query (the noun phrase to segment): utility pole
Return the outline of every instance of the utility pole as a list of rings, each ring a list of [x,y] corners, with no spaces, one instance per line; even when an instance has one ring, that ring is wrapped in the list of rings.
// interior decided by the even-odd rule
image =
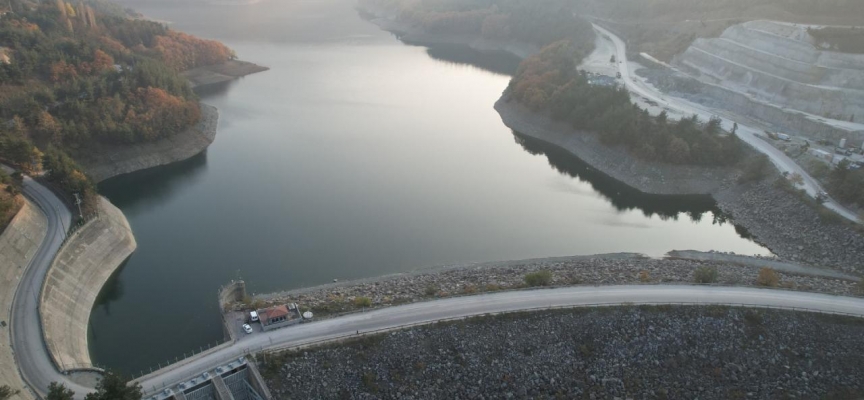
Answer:
[[[78,206],[79,212],[79,216],[81,219],[82,220],[84,219],[82,210],[81,209],[82,200],[80,198],[78,193],[74,193],[75,201],[76,205]]]

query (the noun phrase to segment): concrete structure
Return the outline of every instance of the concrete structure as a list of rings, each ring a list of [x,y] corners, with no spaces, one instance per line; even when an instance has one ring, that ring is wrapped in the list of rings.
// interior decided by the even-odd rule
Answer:
[[[0,386],[8,386],[14,391],[18,392],[9,399],[16,400],[26,400],[34,398],[26,387],[15,365],[15,355],[11,345],[10,330],[5,327],[11,322],[11,311],[13,300],[21,278],[47,234],[47,219],[34,204],[28,200],[2,233],[0,237],[0,310],[2,310],[0,328],[0,366]]]
[[[257,310],[263,330],[268,331],[296,324],[303,320],[298,307],[294,303],[286,305],[274,306],[269,308]]]
[[[164,389],[151,396],[146,400],[272,400],[271,395],[254,363],[249,363],[245,357],[241,357],[209,370],[203,371],[198,375],[169,388]]]
[[[118,266],[130,256],[137,246],[130,227],[122,212],[104,198],[100,198],[99,217],[87,223],[73,235],[59,251],[46,277],[42,290],[39,310],[45,342],[53,361],[60,371],[86,370],[93,368],[88,345],[88,321],[97,296],[105,283]]]

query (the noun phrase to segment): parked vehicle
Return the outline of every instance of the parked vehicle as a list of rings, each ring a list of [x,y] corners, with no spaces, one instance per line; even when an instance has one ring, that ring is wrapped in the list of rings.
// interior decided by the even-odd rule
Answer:
[[[243,324],[242,327],[245,333],[250,334],[254,331],[253,330],[252,327],[248,324]]]
[[[259,321],[259,317],[257,311],[251,311],[250,314],[250,320],[251,322],[255,322]]]

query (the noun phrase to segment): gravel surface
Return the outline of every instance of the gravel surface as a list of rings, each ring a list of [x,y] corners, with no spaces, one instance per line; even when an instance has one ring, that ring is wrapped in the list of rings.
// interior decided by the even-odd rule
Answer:
[[[731,214],[736,224],[744,227],[775,254],[784,259],[846,271],[860,273],[864,272],[864,235],[843,222],[827,223],[822,220],[819,213],[796,196],[776,187],[774,183],[765,182],[757,184],[737,187],[714,195],[724,212]]]
[[[717,285],[755,286],[761,259],[751,258],[754,265],[742,264],[739,257],[727,257],[730,261],[707,261],[680,259],[651,259],[632,254],[613,254],[598,256],[584,256],[490,263],[467,266],[449,267],[360,281],[348,282],[257,296],[252,299],[260,305],[296,302],[305,309],[309,308],[319,317],[355,311],[368,306],[357,298],[368,298],[372,308],[413,302],[431,298],[473,294],[483,292],[525,288],[525,274],[548,270],[551,274],[549,285],[599,285],[677,283],[693,284],[696,268],[712,267],[718,270]],[[779,272],[779,288],[846,295],[858,294],[858,289],[854,281]],[[234,309],[244,309],[248,304],[234,304]],[[709,253],[722,259],[723,253]]]
[[[368,337],[336,345],[269,356],[260,366],[274,398],[413,399],[503,399],[507,398],[572,399],[811,399],[816,398],[853,399],[864,395],[864,340],[864,320],[771,310],[750,310],[720,307],[627,307],[514,314],[422,327]]]

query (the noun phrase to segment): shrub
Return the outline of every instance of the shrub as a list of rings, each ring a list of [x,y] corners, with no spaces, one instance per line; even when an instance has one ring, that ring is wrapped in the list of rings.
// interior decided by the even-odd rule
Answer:
[[[540,271],[532,273],[526,274],[524,278],[526,284],[531,287],[547,286],[551,284],[552,278],[552,273],[549,271]]]
[[[738,182],[742,184],[761,180],[768,176],[770,172],[769,168],[770,164],[766,156],[760,155],[755,157],[746,163],[743,169],[742,173],[739,177]]]
[[[718,270],[714,267],[698,267],[694,273],[694,282],[702,284],[708,284],[716,282],[718,277]]]
[[[13,391],[8,385],[2,385],[4,386],[0,386],[0,400],[5,400],[10,398],[14,395],[17,394],[17,391]]]
[[[759,273],[756,281],[757,285],[761,286],[772,287],[776,287],[779,282],[779,276],[773,269],[769,268],[762,268]]]
[[[856,284],[855,288],[855,292],[860,295],[864,295],[864,279],[862,279]]]
[[[649,271],[643,270],[639,272],[639,278],[640,282],[647,283],[645,282],[650,282],[650,276],[648,272]]]
[[[369,307],[373,304],[372,303],[371,299],[367,297],[356,297],[354,301],[355,306],[360,307]]]
[[[439,293],[439,289],[437,286],[433,286],[431,285],[425,288],[425,295],[431,297],[437,295],[438,291]]]

